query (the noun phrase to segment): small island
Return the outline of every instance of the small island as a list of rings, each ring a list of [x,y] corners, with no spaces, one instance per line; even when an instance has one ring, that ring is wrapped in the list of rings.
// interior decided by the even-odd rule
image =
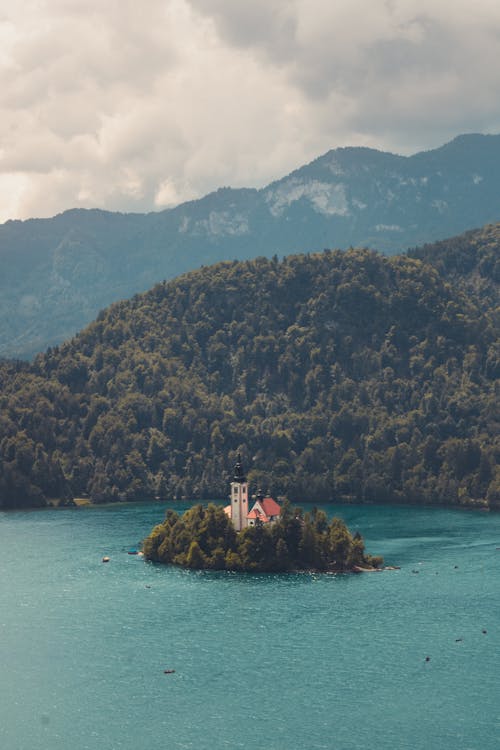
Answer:
[[[273,500],[258,493],[255,504],[249,513],[247,508],[248,488],[239,458],[231,485],[231,504],[225,508],[212,503],[205,507],[199,503],[180,515],[169,508],[163,522],[155,527],[143,543],[144,558],[152,561],[195,569],[261,572],[315,571],[322,572],[356,572],[379,569],[383,563],[383,558],[366,554],[362,537],[358,532],[352,534],[341,519],[333,518],[330,522],[325,512],[316,508],[304,513],[301,508],[293,508],[287,500],[280,506]],[[274,511],[279,506],[279,514],[270,516],[265,512],[270,506]]]

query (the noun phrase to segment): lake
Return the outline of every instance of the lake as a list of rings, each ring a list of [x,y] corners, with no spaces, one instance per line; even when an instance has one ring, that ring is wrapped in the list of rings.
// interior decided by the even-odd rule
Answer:
[[[330,507],[327,512],[343,517],[352,531],[361,530],[369,553],[384,555],[388,564],[401,565],[401,570],[355,575],[260,575],[187,571],[154,565],[128,553],[164,516],[165,505],[146,505],[0,513],[1,572],[0,609],[0,747],[9,750],[212,750],[240,748],[259,750],[498,750],[500,733],[500,515],[440,509],[363,506]]]

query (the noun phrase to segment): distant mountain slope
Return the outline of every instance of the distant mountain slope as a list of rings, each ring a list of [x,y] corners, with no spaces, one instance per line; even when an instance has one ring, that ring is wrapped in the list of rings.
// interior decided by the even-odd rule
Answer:
[[[147,214],[123,214],[100,211],[71,210],[51,219],[8,222],[0,227],[0,357],[27,357],[69,337],[93,319],[99,310],[113,302],[149,288],[153,284],[199,266],[227,259],[240,259],[304,251],[316,251],[328,247],[369,246],[392,254],[411,246],[441,239],[483,224],[500,221],[500,136],[469,135],[460,137],[438,149],[406,157],[364,148],[342,148],[331,151],[261,190],[225,188],[196,201],[165,211]]]
[[[498,382],[500,378],[499,328],[495,320],[495,300],[483,301],[480,288],[463,288],[475,274],[488,281],[487,263],[490,251],[475,253],[473,263],[460,268],[462,237],[454,254],[451,240],[428,254],[432,263],[404,256],[388,258],[369,250],[327,251],[317,254],[221,263],[191,272],[109,308],[75,338],[28,363],[0,364],[0,506],[43,504],[46,498],[88,494],[96,502],[118,499],[224,497],[228,471],[240,450],[254,487],[289,496],[292,501],[364,501],[428,503],[500,507],[500,463]],[[491,259],[499,256],[498,227],[484,230],[490,241]]]

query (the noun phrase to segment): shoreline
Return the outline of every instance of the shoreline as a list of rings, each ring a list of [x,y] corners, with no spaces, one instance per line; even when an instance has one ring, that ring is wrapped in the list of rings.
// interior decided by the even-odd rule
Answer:
[[[205,503],[226,504],[224,499],[214,499],[200,500],[195,498],[178,500],[160,498],[162,499],[149,498],[142,500],[123,500],[100,503],[93,503],[89,498],[75,497],[70,505],[58,505],[55,499],[49,500],[47,505],[41,506],[13,507],[0,507],[0,512],[38,511],[57,510],[68,510],[104,508],[149,505],[163,505],[167,507],[183,505],[187,508],[199,503]],[[493,507],[476,504],[472,505],[438,504],[423,503],[425,504],[352,501],[317,501],[302,503],[302,507],[306,510],[315,506],[342,507],[377,507],[416,508],[438,510],[451,510],[486,513],[500,513],[500,506]]]

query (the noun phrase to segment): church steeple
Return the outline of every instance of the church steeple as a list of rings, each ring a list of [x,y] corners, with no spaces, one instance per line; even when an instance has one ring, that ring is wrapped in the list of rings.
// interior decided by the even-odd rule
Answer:
[[[239,531],[248,525],[248,484],[242,464],[240,454],[238,454],[237,462],[234,467],[233,480],[231,483],[231,518],[235,529]]]
[[[246,482],[246,477],[243,468],[241,460],[241,455],[242,454],[238,453],[237,463],[235,464],[234,471],[233,481],[236,482],[242,483]]]

